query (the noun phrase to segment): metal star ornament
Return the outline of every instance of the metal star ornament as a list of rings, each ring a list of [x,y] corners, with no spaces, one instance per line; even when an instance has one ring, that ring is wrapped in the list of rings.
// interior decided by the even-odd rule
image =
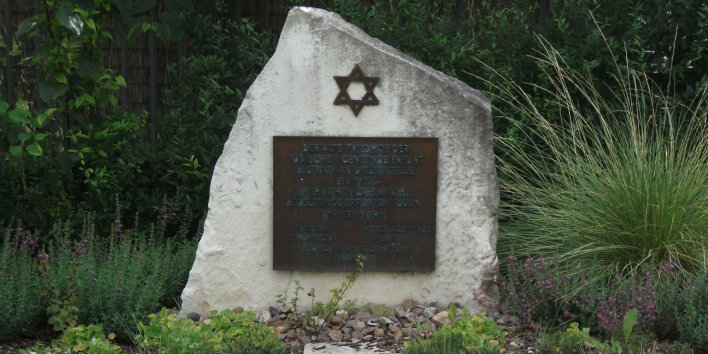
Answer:
[[[334,101],[333,105],[349,105],[349,106],[356,117],[364,106],[374,105],[378,105],[379,101],[373,92],[380,79],[379,77],[368,77],[367,78],[357,63],[354,68],[348,76],[334,76],[334,78],[340,90],[340,91]],[[364,86],[366,92],[362,98],[357,100],[351,99],[348,92],[348,88],[351,82],[361,82]]]

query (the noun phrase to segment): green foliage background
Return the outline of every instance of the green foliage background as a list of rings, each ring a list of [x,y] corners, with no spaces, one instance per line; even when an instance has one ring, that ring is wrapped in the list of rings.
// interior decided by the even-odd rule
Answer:
[[[31,57],[18,48],[13,52],[28,69],[40,74],[40,82],[20,82],[16,100],[0,95],[0,178],[4,181],[0,193],[0,220],[20,220],[27,228],[47,230],[57,221],[68,220],[79,226],[83,212],[94,212],[98,227],[105,231],[117,221],[130,226],[139,225],[140,219],[151,221],[164,211],[166,201],[178,206],[170,211],[190,219],[190,228],[195,231],[206,210],[211,172],[232,125],[246,89],[265,63],[273,48],[273,35],[258,30],[246,20],[231,20],[219,7],[213,14],[200,14],[203,3],[185,0],[167,2],[112,0],[70,1],[42,1],[42,13],[24,20],[15,35],[37,38],[41,46]],[[183,59],[184,69],[182,81],[190,84],[175,86],[169,93],[161,117],[130,113],[117,106],[117,91],[126,84],[122,77],[102,64],[104,44],[110,41],[130,42],[142,31],[155,31],[159,39],[167,42],[189,37],[192,43],[189,56]],[[107,22],[109,15],[118,16],[111,33]],[[34,91],[39,93],[40,101],[32,101]],[[116,198],[121,215],[116,215]]]
[[[31,58],[18,57],[42,74],[42,80],[30,84],[17,102],[0,96],[0,177],[5,185],[0,191],[0,219],[20,219],[33,228],[47,229],[57,220],[76,218],[78,210],[94,211],[100,224],[107,225],[114,220],[115,196],[119,196],[124,223],[135,224],[139,218],[155,218],[166,199],[178,202],[181,213],[190,213],[194,229],[206,210],[210,175],[246,90],[274,49],[275,36],[242,19],[230,19],[224,2],[213,3],[216,10],[207,12],[202,2],[188,0],[131,2],[122,0],[42,2],[52,17],[37,16],[22,23],[17,34],[42,38],[43,49]],[[540,34],[556,47],[570,66],[587,71],[599,87],[612,84],[613,53],[628,53],[617,60],[650,74],[651,78],[681,99],[688,100],[706,78],[705,42],[708,5],[698,0],[659,1],[655,0],[633,1],[568,0],[550,2],[548,13],[542,16],[535,1],[473,2],[461,12],[437,2],[405,0],[367,1],[335,0],[330,8],[371,35],[476,88],[493,93],[494,74],[479,63],[483,62],[534,93],[548,118],[561,120],[555,109],[545,101],[544,88],[551,86],[531,59],[540,48],[535,34]],[[102,44],[109,40],[130,41],[141,31],[154,31],[162,41],[190,40],[190,54],[184,61],[184,84],[172,88],[152,140],[148,138],[150,116],[125,112],[116,105],[116,92],[125,83],[123,78],[101,64]],[[501,137],[525,137],[524,126],[495,118],[495,132]],[[525,119],[502,101],[493,101],[494,107],[505,115]],[[107,14],[119,15],[112,33],[106,30]],[[37,88],[44,102],[32,102],[30,92]],[[79,37],[71,19],[79,19],[84,24]]]

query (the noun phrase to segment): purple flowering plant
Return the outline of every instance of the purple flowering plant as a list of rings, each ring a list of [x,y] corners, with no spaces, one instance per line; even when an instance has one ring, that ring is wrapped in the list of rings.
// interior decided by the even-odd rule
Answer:
[[[639,273],[634,277],[629,277],[591,283],[589,279],[579,276],[572,276],[564,274],[558,270],[558,262],[541,257],[527,257],[520,259],[513,255],[507,257],[504,267],[496,275],[502,302],[502,310],[517,317],[523,324],[535,329],[543,329],[549,327],[564,326],[572,322],[578,322],[582,326],[611,336],[621,334],[623,317],[634,308],[638,313],[638,327],[650,331],[656,322],[657,308],[656,277],[650,272]],[[666,266],[665,270],[670,270],[671,266]]]

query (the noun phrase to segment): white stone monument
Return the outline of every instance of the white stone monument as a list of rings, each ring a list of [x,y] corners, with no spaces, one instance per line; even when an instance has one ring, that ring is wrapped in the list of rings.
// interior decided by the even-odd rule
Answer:
[[[289,13],[275,53],[248,91],[212,178],[208,216],[188,283],[182,294],[182,313],[205,313],[239,306],[259,310],[275,304],[276,295],[292,296],[297,280],[308,290],[314,287],[318,301],[327,302],[330,289],[338,287],[348,273],[340,271],[273,270],[273,143],[275,136],[348,137],[415,137],[438,138],[437,195],[435,225],[434,270],[421,272],[363,272],[347,296],[347,300],[392,305],[411,299],[424,303],[435,300],[441,306],[455,301],[468,308],[479,309],[472,297],[482,294],[482,286],[497,263],[496,255],[498,190],[492,145],[492,127],[489,101],[485,96],[461,82],[429,67],[368,35],[336,14],[319,9],[295,7]],[[333,78],[347,76],[361,87],[343,85],[348,98],[342,96],[342,82]],[[357,76],[354,68],[358,68],[363,76]]]

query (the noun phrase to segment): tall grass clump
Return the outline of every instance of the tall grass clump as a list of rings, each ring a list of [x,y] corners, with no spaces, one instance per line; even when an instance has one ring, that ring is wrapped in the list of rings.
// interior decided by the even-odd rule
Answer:
[[[41,322],[44,317],[44,301],[38,294],[41,283],[40,277],[36,270],[37,264],[37,258],[38,238],[29,232],[24,230],[20,227],[12,228],[0,228],[2,237],[0,245],[0,312],[5,316],[0,327],[0,339],[19,334],[24,329]]]
[[[708,229],[708,137],[706,113],[707,83],[703,82],[692,101],[686,104],[674,99],[669,90],[658,86],[642,72],[616,65],[612,77],[615,82],[599,87],[586,74],[568,66],[557,50],[541,39],[544,51],[535,59],[551,86],[523,86],[502,77],[491,94],[518,109],[513,122],[529,136],[524,139],[498,139],[496,149],[502,149],[504,158],[499,162],[502,195],[500,252],[507,255],[527,255],[558,260],[562,272],[567,275],[588,275],[594,281],[633,274],[640,269],[657,269],[665,263],[675,264],[679,271],[691,273],[706,266],[706,236]],[[513,112],[501,112],[507,119]],[[556,112],[554,117],[540,112]]]

